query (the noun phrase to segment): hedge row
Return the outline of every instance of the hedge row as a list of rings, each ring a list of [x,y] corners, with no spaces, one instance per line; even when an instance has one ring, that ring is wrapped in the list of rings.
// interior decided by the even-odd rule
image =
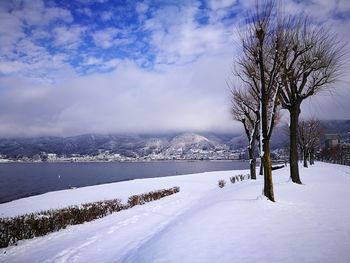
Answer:
[[[231,184],[232,183],[233,183],[241,181],[246,180],[251,178],[250,174],[242,175],[244,174],[240,174],[235,176],[230,177]]]
[[[69,225],[75,225],[101,218],[114,212],[116,212],[130,208],[136,205],[140,205],[171,195],[180,191],[180,187],[173,187],[173,188],[154,191],[129,197],[127,204],[122,204],[120,199],[115,199],[83,204],[76,206],[71,206],[66,208],[54,210],[50,210],[27,214],[10,218],[0,218],[0,247],[3,248],[12,245],[16,245],[19,240],[42,236],[65,228]]]
[[[244,174],[240,174],[235,176],[230,177],[230,180],[232,184],[233,184],[240,181],[246,180],[251,178],[250,174],[242,175]],[[221,179],[221,180],[218,181],[218,186],[221,188],[225,187],[226,183],[226,181]]]

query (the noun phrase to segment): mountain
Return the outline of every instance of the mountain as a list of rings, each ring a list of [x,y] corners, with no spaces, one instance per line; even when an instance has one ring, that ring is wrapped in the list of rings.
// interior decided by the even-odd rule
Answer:
[[[206,137],[202,135],[194,133],[180,133],[182,134],[160,135],[112,135],[90,134],[63,138],[59,137],[20,138],[12,139],[0,139],[0,154],[9,158],[18,158],[27,157],[31,158],[36,155],[41,155],[44,153],[53,153],[59,155],[96,155],[102,152],[107,152],[117,154],[128,157],[141,157],[153,154],[164,154],[169,155],[182,154],[186,154],[190,152],[207,151],[223,150],[228,148],[223,139],[218,135],[211,134],[210,136]]]
[[[198,149],[207,150],[214,149],[216,145],[217,146],[220,144],[215,140],[211,140],[203,136],[193,133],[185,133],[180,135],[173,138],[169,143],[169,150],[177,151],[179,150],[183,151],[187,151],[191,149]]]
[[[82,155],[94,156],[104,152],[106,152],[132,158],[137,158],[150,156],[154,156],[158,158],[204,158],[219,158],[220,154],[228,158],[229,154],[235,151],[241,151],[247,148],[247,137],[243,134],[196,133],[187,132],[185,133],[161,134],[111,134],[107,135],[97,134],[90,134],[61,138],[63,137],[52,137],[0,139],[0,153],[3,157],[15,159],[26,157],[31,158],[35,156],[41,156],[45,153],[53,153],[61,156]],[[324,133],[336,133],[340,134],[343,142],[350,142],[350,120],[339,121],[339,120],[321,121]],[[271,138],[271,150],[280,149],[288,146],[288,133],[285,127],[276,127]]]

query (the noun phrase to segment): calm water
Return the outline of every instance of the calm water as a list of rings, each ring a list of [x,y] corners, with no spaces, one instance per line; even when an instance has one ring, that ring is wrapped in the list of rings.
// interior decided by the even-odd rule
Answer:
[[[45,193],[50,191],[67,189],[71,186],[78,187],[143,178],[159,177],[186,174],[198,173],[208,171],[249,169],[249,162],[239,161],[196,161],[192,162],[186,161],[162,161],[160,162],[132,162],[94,163],[5,163],[0,164],[0,203],[6,202],[23,197]]]

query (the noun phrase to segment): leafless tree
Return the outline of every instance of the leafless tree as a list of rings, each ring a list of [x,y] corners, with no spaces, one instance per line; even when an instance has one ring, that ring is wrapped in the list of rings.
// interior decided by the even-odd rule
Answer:
[[[321,125],[318,119],[310,119],[308,120],[301,120],[299,121],[298,130],[298,140],[299,146],[303,156],[303,159],[304,167],[308,167],[308,165],[307,161],[310,160],[310,164],[311,166],[314,162],[314,157],[315,151],[320,145],[320,138],[322,131]]]
[[[256,146],[256,139],[258,134],[260,113],[259,112],[259,101],[257,97],[253,93],[249,94],[248,90],[233,89],[231,98],[232,102],[232,114],[234,119],[242,123],[248,140],[248,151],[250,162],[250,169],[251,179],[256,179],[256,159],[255,154]]]
[[[292,181],[301,185],[298,166],[298,124],[301,104],[306,99],[329,87],[338,79],[342,63],[343,49],[335,35],[324,26],[320,25],[314,26],[308,17],[296,17],[294,16],[284,20],[284,28],[286,29],[283,38],[283,54],[282,63],[279,68],[280,70],[280,78],[283,88],[279,94],[279,100],[283,108],[289,111],[290,123],[289,127],[290,131],[290,173]]]
[[[264,169],[264,194],[269,200],[274,201],[274,197],[272,177],[272,169],[270,153],[270,140],[273,128],[275,124],[276,114],[278,110],[278,101],[277,99],[281,84],[278,80],[279,69],[282,64],[281,63],[283,28],[278,19],[273,15],[274,5],[274,1],[266,1],[261,5],[257,3],[254,14],[250,16],[241,35],[242,56],[237,60],[236,74],[248,90],[249,90],[258,98],[260,119],[259,134],[261,149],[260,154]]]

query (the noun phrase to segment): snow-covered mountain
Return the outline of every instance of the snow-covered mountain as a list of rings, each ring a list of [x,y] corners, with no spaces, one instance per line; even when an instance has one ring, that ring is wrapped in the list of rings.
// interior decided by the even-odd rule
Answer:
[[[14,138],[0,139],[0,157],[16,159],[25,157],[32,158],[35,156],[39,157],[44,153],[51,153],[68,156],[76,154],[93,156],[101,153],[106,152],[132,158],[145,158],[150,155],[153,159],[166,159],[187,158],[191,159],[216,158],[228,158],[229,153],[247,148],[247,140],[244,134],[195,133],[191,132],[183,133],[154,135],[132,134],[112,134],[108,135],[96,134],[90,134],[68,137],[64,138],[60,137]],[[322,125],[324,129],[324,133],[336,133],[340,134],[343,142],[350,142],[350,121],[330,121],[322,121]],[[271,150],[278,149],[285,147],[288,143],[288,135],[283,127],[275,127],[271,141]]]
[[[190,153],[202,151],[211,151],[229,149],[225,140],[221,139],[219,135],[210,134],[210,136],[206,136],[194,133],[183,133],[172,135],[108,135],[90,134],[65,138],[57,137],[28,138],[10,139],[0,139],[0,154],[10,158],[31,157],[45,153],[53,153],[59,155],[70,155],[74,154],[85,155],[96,155],[102,152],[106,152],[118,154],[128,157],[142,157],[150,155],[156,155],[171,156],[180,154],[183,155]]]
[[[207,150],[214,149],[218,144],[218,143],[198,134],[192,133],[185,133],[175,137],[170,141],[169,146],[169,150],[176,151],[187,151],[191,149],[196,149]]]

